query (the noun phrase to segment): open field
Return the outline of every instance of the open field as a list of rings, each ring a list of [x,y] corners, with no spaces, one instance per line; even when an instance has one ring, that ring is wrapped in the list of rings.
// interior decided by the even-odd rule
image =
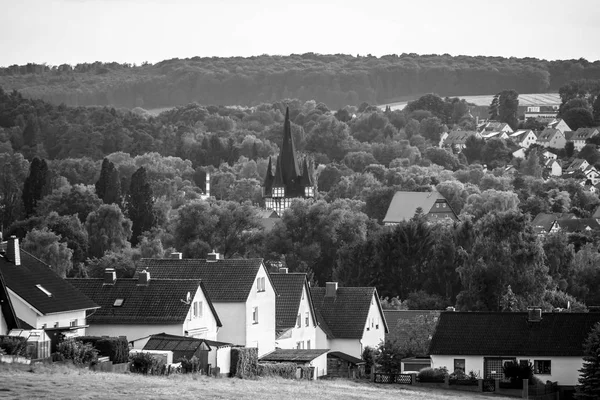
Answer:
[[[394,385],[378,385],[368,382],[359,382],[344,380],[326,380],[313,382],[276,379],[242,380],[235,378],[225,378],[219,379],[186,375],[174,375],[167,377],[157,377],[128,374],[115,374],[96,372],[65,366],[44,365],[28,366],[16,366],[0,364],[0,398],[15,399],[151,399],[250,399],[273,400],[298,399],[323,400],[330,399],[422,400],[471,399],[502,399],[503,397],[474,393],[443,390],[432,391],[428,389]]]
[[[519,94],[519,106],[531,106],[544,105],[548,106],[555,105],[560,105],[561,103],[560,97],[558,93],[542,93],[538,94]],[[458,97],[478,106],[489,106],[494,96],[495,95],[479,95],[475,96],[448,96],[451,97]],[[383,109],[387,106],[390,106],[392,110],[403,109],[409,101],[399,101],[401,102],[396,102],[378,105]],[[411,100],[415,100],[420,96],[418,96]]]

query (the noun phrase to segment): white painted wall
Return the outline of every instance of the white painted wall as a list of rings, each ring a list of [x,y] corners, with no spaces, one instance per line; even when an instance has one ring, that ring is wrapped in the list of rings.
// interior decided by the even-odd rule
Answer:
[[[559,385],[577,385],[579,376],[578,370],[582,368],[583,363],[583,359],[579,357],[553,357],[531,356],[520,356],[516,358],[518,363],[521,360],[529,360],[533,364],[535,360],[551,360],[551,374],[536,374],[537,377],[544,382],[548,380],[554,382],[558,382]],[[479,372],[479,375],[483,377],[484,369],[484,356],[449,356],[431,355],[432,368],[438,368],[443,366],[447,367],[449,371],[452,371],[454,366],[454,359],[465,359],[465,370],[467,373],[471,371]]]
[[[332,351],[339,351],[353,356],[361,359],[363,347],[359,339],[330,339],[328,348]]]
[[[227,376],[230,372],[230,367],[231,347],[221,347],[216,350],[216,364],[212,364],[220,368],[220,374]]]
[[[110,337],[126,336],[127,340],[130,341],[142,338],[154,334],[165,333],[174,335],[183,336],[184,332],[183,325],[179,324],[162,325],[158,324],[140,324],[136,325],[116,324],[92,324],[87,329],[87,335],[92,336],[112,336]],[[136,343],[135,348],[141,348],[145,343],[139,345]]]
[[[321,376],[327,375],[327,353],[325,353],[316,358],[309,363],[310,366],[315,367],[315,379]]]
[[[368,315],[364,328],[363,337],[361,341],[362,346],[361,351],[361,354],[355,357],[361,358],[363,348],[367,347],[377,348],[385,339],[385,328],[383,322],[385,318],[380,311],[377,304],[377,300],[373,295]]]
[[[217,334],[217,340],[223,342],[231,343],[237,345],[246,345],[246,335],[245,331],[247,321],[246,320],[246,303],[236,302],[213,302],[213,304],[221,321],[222,325]]]
[[[326,334],[325,333],[318,324],[315,331],[316,335],[316,349],[332,349]]]
[[[1,307],[0,310],[0,335],[5,335],[8,333],[7,330],[7,326]]]
[[[316,330],[317,328],[315,324],[306,289],[306,287],[303,287],[302,296],[297,314],[300,314],[301,318],[301,322],[300,327],[297,326],[292,329],[292,334],[290,338],[282,339],[276,341],[276,347],[284,349],[296,349],[298,342],[303,342],[303,349],[308,349],[308,342],[310,342],[310,349],[325,349],[329,347],[317,347]],[[308,327],[306,324],[306,313],[308,313]]]
[[[218,330],[216,319],[211,311],[206,298],[200,287],[199,286],[196,293],[193,297],[187,317],[183,325],[183,332],[187,331],[190,337],[201,338],[212,340],[217,340]],[[194,307],[195,302],[200,312],[198,316],[194,317],[193,313]]]
[[[276,310],[275,297],[275,292],[268,277],[268,273],[263,265],[261,265],[253,286],[246,302],[246,338],[245,343],[246,347],[258,347],[258,353],[259,357],[272,351],[275,349],[275,314]],[[265,291],[257,291],[257,280],[262,278],[265,280]],[[254,307],[258,307],[258,323],[253,323],[253,311]]]

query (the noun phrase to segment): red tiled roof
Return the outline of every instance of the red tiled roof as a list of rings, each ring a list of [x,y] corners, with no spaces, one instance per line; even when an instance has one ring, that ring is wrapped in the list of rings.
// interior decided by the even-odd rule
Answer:
[[[540,322],[528,322],[528,313],[524,312],[442,312],[437,327],[432,339],[429,354],[434,355],[472,355],[495,356],[517,356],[521,355],[538,356],[572,356],[579,357],[583,356],[583,343],[595,323],[600,321],[600,313],[544,313]]]

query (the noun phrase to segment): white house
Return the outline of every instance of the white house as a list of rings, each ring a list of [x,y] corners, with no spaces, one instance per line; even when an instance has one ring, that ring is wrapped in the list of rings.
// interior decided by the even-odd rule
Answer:
[[[550,176],[561,176],[563,172],[562,173],[562,168],[558,162],[554,159],[548,159],[544,162],[544,166]]]
[[[305,273],[288,273],[286,268],[280,268],[279,273],[271,273],[271,279],[278,294],[276,301],[276,347],[283,349],[316,349],[316,339],[317,323],[310,291],[307,278]]]
[[[549,122],[547,126],[548,128],[557,129],[564,133],[568,131],[573,131],[572,130],[566,123],[563,119],[554,119],[553,121]]]
[[[575,150],[579,151],[586,145],[586,141],[591,138],[598,135],[599,131],[598,128],[578,128],[577,131],[572,132],[568,141],[572,141],[574,145]]]
[[[506,131],[488,131],[486,130],[481,133],[482,138],[486,140],[488,140],[494,138],[498,138],[503,139],[505,140],[509,138],[509,136]]]
[[[594,166],[588,165],[588,166],[583,172],[586,177],[586,178],[590,180],[592,185],[597,185],[600,181],[600,175]]]
[[[517,145],[521,147],[528,148],[533,144],[537,143],[537,137],[532,130],[518,130],[508,135],[509,138]]]
[[[376,348],[384,339],[388,329],[377,291],[374,287],[338,287],[337,282],[327,282],[325,287],[311,287],[311,293],[319,327],[317,331],[317,348],[327,348],[333,351],[342,352],[357,358],[361,358],[363,350],[367,347]]]
[[[550,159],[557,160],[558,157],[557,154],[554,153],[549,151],[546,151],[542,154],[545,160]]]
[[[4,251],[0,257],[0,272],[3,277],[8,294],[21,329],[43,329],[52,341],[52,346],[55,346],[61,333],[68,337],[86,335],[86,311],[98,309],[99,306],[63,279],[56,275],[49,266],[25,251],[20,249],[18,239],[13,237],[3,244]]]
[[[565,171],[567,173],[572,173],[578,171],[585,171],[590,165],[588,161],[584,159],[576,158],[571,163]]]
[[[542,313],[540,308],[524,312],[442,312],[431,342],[430,353],[433,368],[446,366],[449,371],[461,370],[467,373],[473,371],[484,378],[504,378],[502,367],[506,361],[532,362],[535,375],[543,381],[557,382],[559,386],[572,387],[578,383],[579,371],[583,364],[583,343],[595,323],[600,321],[600,313],[576,313],[566,312]]]
[[[566,141],[565,137],[564,132],[560,131],[561,130],[555,129],[547,128],[539,134],[537,140],[537,144],[538,144],[544,147],[549,147],[557,149],[561,149],[565,147]]]
[[[198,279],[202,281],[222,323],[217,336],[217,341],[258,348],[259,357],[275,349],[275,338],[276,292],[262,259],[224,259],[217,253],[212,252],[207,259],[180,259],[181,253],[173,253],[178,257],[165,259],[144,259],[137,273],[145,270],[151,273],[153,277],[176,279]]]
[[[102,307],[98,310],[89,314],[87,320],[89,325],[88,334],[98,336],[125,336],[130,340],[160,333],[215,340],[221,323],[201,281],[196,279],[155,279],[147,272],[140,272],[137,278],[116,278],[115,269],[107,268],[103,279],[67,279],[70,283]]]

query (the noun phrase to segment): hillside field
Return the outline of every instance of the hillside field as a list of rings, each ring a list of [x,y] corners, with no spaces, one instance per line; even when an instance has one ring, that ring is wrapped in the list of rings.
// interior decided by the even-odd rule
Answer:
[[[272,400],[299,399],[324,400],[335,399],[418,400],[439,400],[468,398],[473,399],[488,399],[492,397],[476,393],[441,390],[432,391],[428,389],[394,385],[378,385],[368,382],[359,382],[344,380],[324,380],[315,382],[283,380],[274,378],[254,380],[242,380],[235,378],[225,378],[219,379],[185,375],[173,375],[169,377],[158,377],[127,374],[114,374],[89,371],[72,367],[51,365],[19,366],[0,364],[0,398],[17,399],[134,399],[142,398],[147,399],[251,399]],[[492,396],[498,400],[502,397]]]

